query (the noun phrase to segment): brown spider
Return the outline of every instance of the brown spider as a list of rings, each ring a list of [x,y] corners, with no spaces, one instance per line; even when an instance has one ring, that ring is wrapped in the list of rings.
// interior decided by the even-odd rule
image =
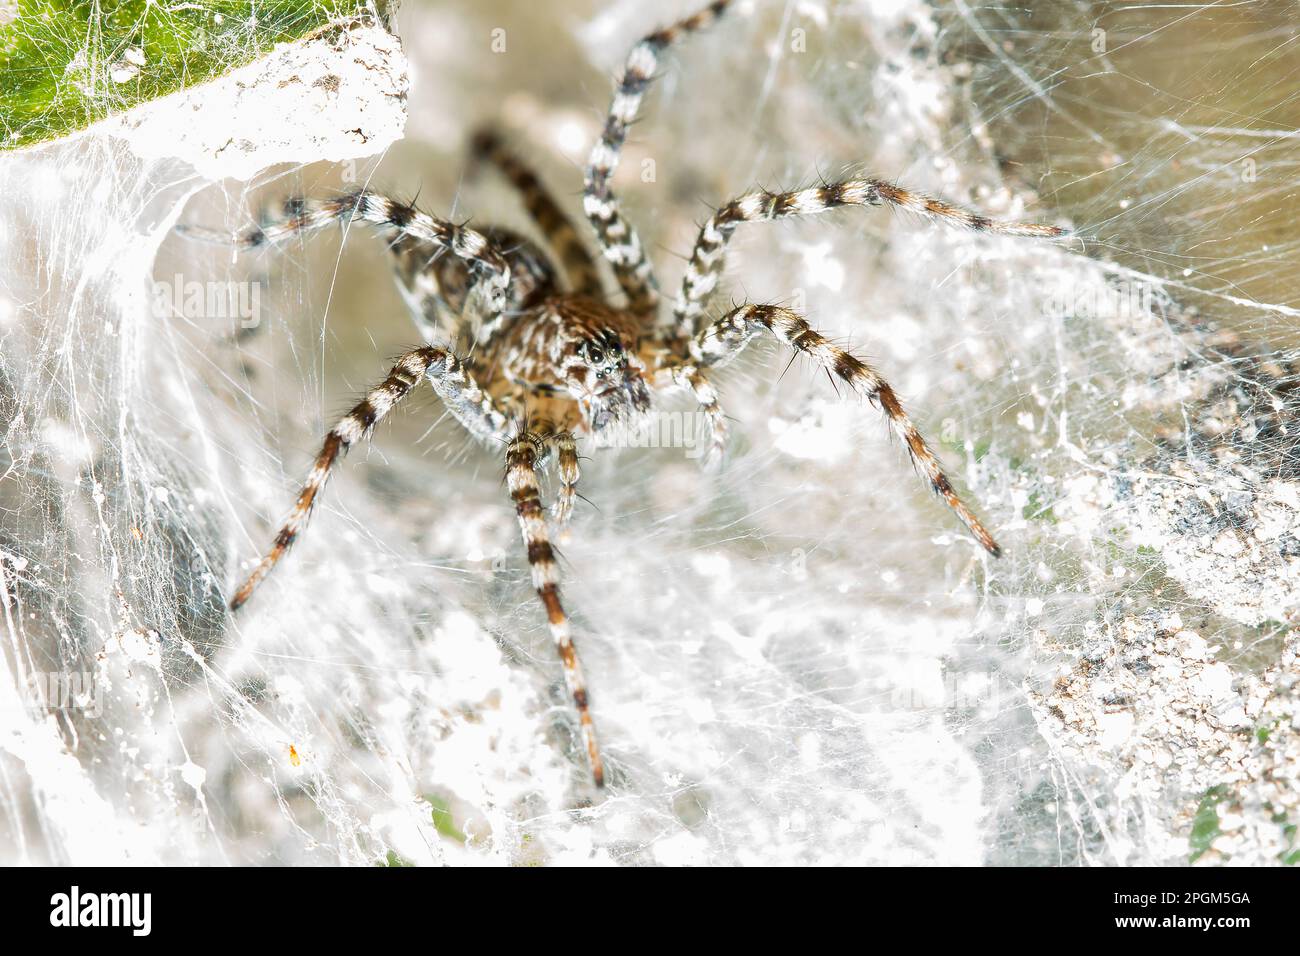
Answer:
[[[584,176],[584,210],[627,303],[612,305],[599,270],[568,219],[530,170],[489,133],[474,138],[474,158],[494,163],[516,187],[559,264],[529,240],[501,228],[480,232],[429,215],[407,204],[364,190],[330,200],[290,199],[282,217],[235,236],[234,243],[249,248],[338,222],[363,221],[390,232],[398,282],[428,343],[400,357],[390,373],[331,430],[273,545],[231,600],[231,610],[240,608],[295,541],[339,458],[426,377],[457,420],[476,438],[505,444],[507,485],[518,516],[536,591],[544,604],[597,786],[604,785],[604,774],[583,677],[559,593],[559,574],[539,493],[538,472],[555,453],[561,485],[551,513],[558,524],[571,515],[579,474],[577,441],[635,427],[648,414],[655,391],[683,388],[699,403],[710,429],[708,460],[717,460],[725,442],[725,420],[707,373],[737,355],[756,334],[769,332],[878,405],[930,484],[990,555],[999,555],[998,544],[957,494],[889,385],[864,361],[827,341],[797,313],[774,305],[743,305],[709,321],[704,311],[721,271],[726,244],[740,223],[814,214],[845,206],[891,205],[957,226],[1015,236],[1060,237],[1066,232],[1056,226],[996,221],[876,179],[853,179],[786,193],[752,192],[720,207],[700,231],[668,323],[659,321],[659,293],[643,246],[609,187],[627,133],[665,47],[720,17],[730,0],[718,0],[704,10],[644,38],[630,51],[600,140],[593,149]]]

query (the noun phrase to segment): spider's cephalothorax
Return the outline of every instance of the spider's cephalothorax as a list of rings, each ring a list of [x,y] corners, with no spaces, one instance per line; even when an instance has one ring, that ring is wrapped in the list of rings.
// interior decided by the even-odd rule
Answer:
[[[629,54],[605,126],[585,169],[583,209],[623,297],[622,306],[607,294],[598,266],[570,221],[530,169],[489,132],[473,138],[473,162],[494,164],[515,187],[551,253],[514,232],[495,228],[476,231],[367,190],[328,200],[294,199],[286,204],[283,215],[234,238],[237,245],[254,246],[337,222],[365,222],[391,235],[397,279],[427,344],[411,351],[329,432],[292,509],[268,552],[232,597],[231,608],[239,608],[296,540],[334,466],[350,445],[370,435],[377,422],[425,378],[471,435],[505,449],[506,483],[515,506],[534,582],[559,653],[596,785],[605,782],[585,685],[559,592],[559,575],[539,490],[538,471],[554,462],[560,480],[551,519],[562,525],[571,515],[579,474],[578,440],[636,427],[656,390],[681,389],[698,401],[711,430],[706,460],[716,461],[724,448],[726,421],[710,378],[752,339],[768,333],[879,407],[925,479],[990,555],[1001,552],[993,537],[959,496],[889,384],[865,361],[829,342],[793,310],[773,305],[743,304],[711,319],[707,314],[729,240],[741,224],[815,214],[843,207],[894,206],[949,225],[1006,235],[1051,238],[1066,234],[1057,226],[997,221],[877,179],[852,179],[789,192],[754,191],[725,204],[703,223],[670,315],[660,321],[660,296],[645,249],[610,188],[624,140],[666,47],[721,16],[729,0],[717,0],[703,11],[645,37]]]
[[[650,409],[651,392],[645,377],[646,365],[637,352],[637,330],[634,318],[595,299],[563,294],[544,301],[517,320],[503,336],[498,358],[503,376],[534,394],[565,395],[576,405],[577,417],[566,415],[563,425],[589,433],[636,426],[634,422]]]

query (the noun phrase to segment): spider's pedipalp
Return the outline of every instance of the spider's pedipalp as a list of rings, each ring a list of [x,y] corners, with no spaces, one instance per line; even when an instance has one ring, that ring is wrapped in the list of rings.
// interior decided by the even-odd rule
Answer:
[[[362,400],[330,430],[288,516],[282,524],[270,550],[236,592],[230,603],[231,610],[239,609],[290,548],[304,528],[318,497],[338,461],[354,443],[369,436],[377,425],[418,383],[422,377],[428,377],[455,417],[479,437],[506,434],[506,417],[468,374],[459,360],[445,348],[425,347],[407,353],[396,362],[386,379],[368,392]]]
[[[610,186],[629,127],[635,121],[644,95],[653,78],[661,52],[687,34],[706,28],[719,18],[731,0],[716,0],[701,11],[646,36],[630,52],[616,87],[601,137],[591,151],[584,176],[584,210],[595,231],[603,254],[613,267],[619,285],[627,296],[629,309],[639,315],[650,314],[659,302],[659,295],[645,248],[635,230],[624,218]]]
[[[874,401],[886,415],[892,429],[905,444],[914,463],[922,471],[933,490],[941,497],[989,554],[999,557],[1001,548],[981,522],[957,494],[935,455],[905,411],[893,390],[870,365],[829,341],[809,326],[804,318],[792,310],[772,305],[746,305],[732,310],[702,331],[694,340],[693,347],[705,365],[718,365],[735,356],[756,333],[765,330],[796,350],[808,355],[830,374],[848,384],[850,388]]]
[[[597,787],[604,786],[604,772],[590,709],[585,679],[573,644],[569,621],[561,603],[559,591],[559,569],[547,530],[537,477],[537,467],[544,444],[541,437],[522,429],[508,444],[506,463],[506,479],[510,495],[515,505],[531,571],[532,583],[546,610],[551,633],[563,665],[567,689],[578,714],[583,741],[587,752],[594,781]]]
[[[471,139],[471,155],[475,160],[488,160],[503,174],[519,194],[527,211],[558,258],[571,292],[582,296],[603,297],[604,289],[598,267],[580,238],[576,229],[533,170],[492,130],[483,129]]]
[[[560,482],[560,486],[552,507],[552,517],[560,528],[567,524],[571,517],[577,492],[576,490],[580,477],[579,459],[575,437],[572,432],[564,431],[554,435],[551,439],[557,451],[557,464]]]
[[[859,179],[823,184],[805,189],[787,192],[756,191],[740,197],[719,208],[702,226],[685,269],[673,313],[673,333],[682,339],[695,335],[707,301],[719,281],[727,244],[740,223],[770,221],[797,216],[817,214],[846,206],[878,206],[884,204],[911,211],[938,222],[962,228],[1004,235],[1038,238],[1062,238],[1069,232],[1056,225],[996,220],[967,210],[942,200],[911,191],[877,179]]]
[[[694,365],[669,365],[662,369],[661,376],[656,376],[656,383],[660,388],[670,383],[690,393],[700,407],[705,417],[707,432],[704,437],[706,444],[701,465],[707,469],[715,468],[721,465],[726,448],[728,429],[726,418],[720,407],[717,391],[700,368]]]

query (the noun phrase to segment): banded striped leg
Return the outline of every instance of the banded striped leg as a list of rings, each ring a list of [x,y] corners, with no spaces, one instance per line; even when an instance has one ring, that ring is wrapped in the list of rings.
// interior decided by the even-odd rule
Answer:
[[[523,431],[510,442],[507,451],[507,485],[516,509],[531,569],[533,585],[546,610],[550,629],[563,665],[566,684],[579,718],[582,736],[595,784],[599,787],[604,785],[604,772],[589,706],[587,689],[572,640],[569,622],[561,604],[558,585],[559,570],[549,538],[540,497],[537,475],[537,466],[544,453],[544,440],[534,433]]]
[[[543,234],[549,246],[558,256],[564,277],[573,293],[593,297],[603,297],[604,291],[599,269],[579,236],[575,227],[534,172],[492,130],[482,130],[472,140],[471,151],[474,159],[488,161],[495,165],[518,192],[528,213]]]
[[[370,435],[377,424],[426,376],[457,418],[479,436],[496,436],[504,439],[508,433],[506,417],[468,374],[459,359],[443,348],[425,347],[410,352],[400,358],[384,381],[374,388],[329,432],[291,511],[281,526],[271,549],[236,592],[230,603],[231,610],[239,609],[290,548],[304,528],[319,494],[326,484],[336,464],[352,444]]]
[[[556,433],[550,440],[557,449],[557,462],[560,481],[560,487],[552,508],[552,517],[561,528],[567,524],[571,517],[575,499],[577,495],[576,489],[580,476],[579,460],[575,436],[570,432]]]
[[[734,357],[756,335],[765,330],[798,351],[806,353],[827,371],[845,382],[857,393],[866,395],[884,412],[894,432],[905,442],[912,459],[934,489],[991,556],[1000,556],[1001,549],[976,516],[957,495],[935,456],[903,409],[893,390],[872,367],[848,352],[836,346],[810,327],[803,318],[791,310],[771,305],[745,305],[731,311],[702,331],[694,341],[705,365],[720,365]]]
[[[590,154],[584,177],[584,210],[595,231],[603,255],[612,265],[619,285],[627,296],[629,310],[641,315],[650,314],[659,302],[659,295],[645,248],[634,229],[624,218],[610,186],[629,127],[635,121],[645,92],[652,80],[661,53],[684,35],[711,25],[728,6],[730,0],[717,0],[705,9],[671,26],[648,35],[633,48],[618,81],[602,135]]]
[[[845,206],[877,206],[885,204],[915,212],[934,221],[963,228],[1011,236],[1058,238],[1068,234],[1062,227],[1034,223],[999,221],[965,210],[941,200],[915,193],[876,179],[844,181],[791,192],[779,193],[759,191],[742,196],[719,208],[702,227],[684,273],[680,290],[674,308],[674,333],[682,339],[695,335],[708,298],[715,288],[720,275],[726,246],[738,225],[745,222],[770,221],[795,216],[817,214]]]
[[[285,201],[281,216],[231,236],[217,231],[188,225],[176,226],[177,232],[194,238],[249,248],[275,243],[293,235],[314,231],[338,223],[365,222],[397,237],[422,241],[435,249],[444,249],[468,265],[483,299],[485,311],[478,341],[485,343],[504,323],[502,313],[510,306],[513,292],[509,267],[504,257],[481,232],[424,213],[415,207],[367,190],[358,190],[332,199],[291,198]]]

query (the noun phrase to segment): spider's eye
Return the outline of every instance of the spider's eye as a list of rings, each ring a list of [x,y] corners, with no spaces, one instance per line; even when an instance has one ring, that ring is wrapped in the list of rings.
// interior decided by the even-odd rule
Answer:
[[[588,344],[586,348],[586,356],[587,360],[590,364],[597,365],[601,364],[604,360],[604,353],[596,345]]]

